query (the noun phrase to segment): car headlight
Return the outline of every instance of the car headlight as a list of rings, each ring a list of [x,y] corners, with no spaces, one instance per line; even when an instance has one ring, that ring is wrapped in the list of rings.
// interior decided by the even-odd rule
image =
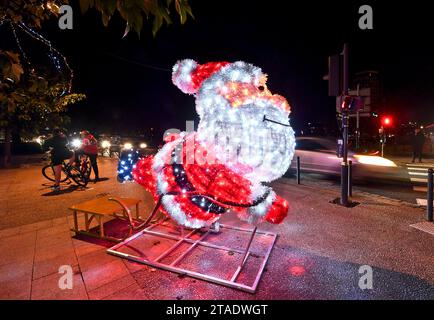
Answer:
[[[109,148],[111,147],[111,143],[107,140],[105,140],[101,142],[101,147],[104,148]]]
[[[41,145],[43,144],[43,142],[41,138],[42,137],[37,137],[36,139],[35,137],[35,142],[36,142]]]
[[[82,141],[79,139],[74,139],[72,142],[72,146],[75,148],[80,148],[82,144]]]
[[[140,148],[144,149],[147,148],[147,144],[145,143],[141,143],[140,146]]]
[[[133,147],[132,143],[127,142],[127,144],[126,142],[123,146],[123,148],[128,150],[133,148]]]
[[[392,161],[388,159],[382,157],[376,156],[355,155],[354,155],[358,162],[362,164],[378,166],[387,167],[397,167],[397,165]]]

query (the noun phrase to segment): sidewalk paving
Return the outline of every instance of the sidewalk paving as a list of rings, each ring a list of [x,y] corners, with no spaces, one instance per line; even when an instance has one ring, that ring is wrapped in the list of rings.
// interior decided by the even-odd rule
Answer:
[[[348,209],[328,203],[340,193],[335,187],[315,184],[297,186],[293,180],[282,179],[272,185],[277,193],[290,202],[290,214],[282,225],[261,224],[260,229],[280,234],[256,293],[250,294],[135,263],[106,254],[108,243],[91,241],[82,237],[76,237],[69,230],[72,225],[72,217],[67,209],[70,205],[91,199],[105,193],[142,199],[141,212],[148,213],[153,204],[149,195],[139,186],[133,183],[120,184],[116,180],[116,163],[108,159],[101,159],[101,172],[110,179],[96,184],[90,183],[88,190],[67,192],[59,195],[52,194],[46,186],[38,164],[19,169],[0,170],[0,253],[0,299],[434,299],[434,236],[409,226],[423,221],[425,211],[402,202],[363,193],[355,195],[354,199],[362,204],[352,209]],[[359,268],[362,264],[372,266],[374,274],[373,290],[361,290],[358,285],[360,277]],[[61,265],[71,265],[74,272],[73,289],[60,290],[58,284],[61,275],[58,271]],[[233,224],[237,222],[236,215],[226,214],[221,221]]]

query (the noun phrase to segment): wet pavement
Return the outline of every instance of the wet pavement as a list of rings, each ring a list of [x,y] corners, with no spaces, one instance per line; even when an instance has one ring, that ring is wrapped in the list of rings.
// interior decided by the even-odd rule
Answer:
[[[152,208],[151,198],[143,189],[134,183],[120,184],[115,180],[116,162],[109,159],[100,159],[102,176],[108,178],[83,190],[64,185],[64,192],[53,194],[40,173],[41,164],[31,164],[19,169],[0,170],[0,253],[0,299],[7,299],[252,299],[434,299],[434,236],[409,226],[424,221],[424,210],[403,202],[365,193],[356,193],[354,199],[362,204],[350,210],[328,202],[339,196],[339,189],[335,186],[306,181],[299,187],[293,179],[282,179],[273,184],[275,191],[290,202],[290,214],[282,225],[261,224],[259,229],[279,234],[255,295],[129,261],[105,253],[110,243],[75,235],[68,230],[72,225],[72,219],[67,209],[70,205],[85,201],[107,193],[114,195],[141,199],[141,211],[143,216]],[[208,267],[208,271],[234,272],[223,259],[237,259],[235,255],[220,257],[221,263],[216,265],[206,264],[216,257],[205,253],[206,248],[198,247],[200,259],[192,257],[185,263],[194,268],[202,264]],[[73,268],[73,289],[60,290],[58,283],[60,276],[58,268],[67,264]],[[359,284],[364,275],[363,266],[371,266],[373,274],[372,289],[360,289]],[[227,214],[221,219],[226,224],[241,225],[235,215]],[[219,239],[226,244],[231,244],[222,232]],[[160,243],[154,242],[157,250]]]

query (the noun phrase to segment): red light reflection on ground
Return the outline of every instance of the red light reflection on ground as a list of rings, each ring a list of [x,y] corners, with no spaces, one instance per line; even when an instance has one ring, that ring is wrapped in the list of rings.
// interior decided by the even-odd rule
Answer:
[[[306,273],[306,270],[303,266],[297,265],[293,266],[292,265],[289,269],[290,274],[297,277],[302,276]]]

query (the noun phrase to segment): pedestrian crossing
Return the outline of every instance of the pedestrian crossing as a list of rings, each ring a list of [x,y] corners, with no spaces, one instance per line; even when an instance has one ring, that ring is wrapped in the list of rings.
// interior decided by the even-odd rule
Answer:
[[[413,186],[413,190],[416,194],[416,203],[420,206],[427,206],[427,195],[428,169],[434,167],[434,164],[418,164],[412,163],[410,164],[406,164],[406,168],[411,182]]]

